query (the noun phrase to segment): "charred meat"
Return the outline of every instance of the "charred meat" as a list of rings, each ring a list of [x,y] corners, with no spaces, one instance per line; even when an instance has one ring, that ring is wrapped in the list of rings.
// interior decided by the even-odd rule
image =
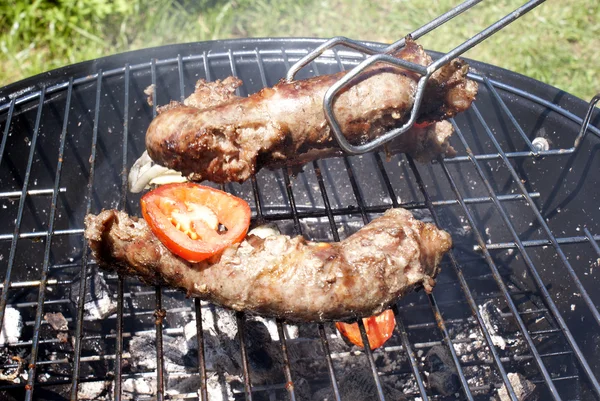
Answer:
[[[217,262],[190,263],[174,255],[156,237],[143,219],[137,219],[117,210],[106,210],[97,215],[87,215],[85,235],[98,262],[102,267],[129,276],[137,276],[147,284],[171,286],[186,291],[189,296],[198,297],[232,309],[298,322],[348,320],[380,313],[405,294],[420,286],[429,292],[434,285],[441,258],[452,246],[450,235],[432,224],[420,222],[404,209],[390,209],[383,215],[339,243],[310,242],[301,237],[291,237],[274,233],[267,235],[249,234],[244,241],[226,249]]]
[[[338,155],[340,151],[326,121],[322,106],[323,97],[328,88],[346,73],[340,73],[290,82],[283,82],[247,97],[237,97],[234,90],[243,83],[234,77],[210,83],[199,81],[193,94],[182,103],[173,102],[158,109],[160,114],[151,122],[146,134],[146,147],[149,155],[157,164],[179,171],[194,181],[208,180],[219,183],[242,182],[263,167],[298,165],[318,158]],[[407,121],[414,102],[418,74],[397,67],[376,65],[355,78],[350,87],[339,95],[334,103],[334,112],[347,139],[354,144],[364,143]],[[453,127],[447,122],[437,123],[467,109],[474,99],[477,91],[477,84],[467,79],[468,64],[456,58],[434,73],[428,82],[416,126],[388,146],[388,151],[409,153],[417,159],[425,161],[452,149],[448,147],[447,138]],[[431,60],[421,47],[411,40],[407,40],[407,45],[395,56],[422,65],[428,65]],[[442,138],[442,143],[427,151],[432,140]]]

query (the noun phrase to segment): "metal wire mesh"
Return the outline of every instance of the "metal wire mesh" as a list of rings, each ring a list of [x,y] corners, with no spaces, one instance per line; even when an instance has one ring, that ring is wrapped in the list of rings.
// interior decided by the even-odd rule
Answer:
[[[598,299],[585,282],[598,279],[587,261],[600,257],[594,224],[589,224],[578,234],[582,217],[566,203],[554,202],[556,188],[533,182],[542,165],[558,165],[584,172],[593,162],[593,142],[584,140],[580,149],[572,148],[573,137],[547,136],[555,145],[548,151],[534,147],[531,136],[541,130],[519,125],[521,110],[508,102],[518,97],[530,103],[530,113],[553,113],[576,133],[582,119],[547,101],[475,73],[472,78],[483,84],[474,108],[453,121],[456,133],[452,141],[459,155],[428,166],[418,165],[404,155],[388,159],[377,153],[313,162],[296,176],[292,170],[263,171],[243,185],[233,184],[223,188],[250,201],[256,222],[277,222],[287,233],[338,241],[390,207],[405,207],[451,231],[457,245],[445,262],[434,294],[410,294],[394,308],[397,324],[394,338],[380,351],[331,349],[336,330],[330,325],[309,326],[305,340],[319,350],[316,366],[334,399],[344,399],[348,369],[345,357],[369,370],[374,384],[372,398],[385,399],[390,383],[401,377],[413,383],[404,395],[426,399],[487,399],[505,385],[509,399],[518,399],[508,373],[520,371],[539,387],[541,399],[599,399],[597,354],[588,355],[587,337],[564,308],[572,304],[598,341]],[[137,213],[139,196],[126,193],[128,165],[142,152],[144,128],[156,113],[156,105],[190,93],[197,78],[211,80],[234,74],[246,82],[237,94],[242,96],[274,83],[310,49],[265,50],[254,48],[153,60],[76,78],[13,98],[0,106],[4,120],[0,148],[1,211],[5,225],[0,237],[2,293],[0,300],[0,321],[6,326],[7,307],[19,310],[25,322],[20,340],[7,345],[8,354],[25,356],[26,378],[18,384],[3,382],[0,390],[21,395],[26,399],[79,398],[82,383],[112,381],[111,399],[125,398],[123,384],[130,378],[156,376],[156,389],[145,398],[208,398],[207,377],[213,373],[207,363],[204,318],[212,307],[197,300],[187,300],[174,290],[146,287],[134,280],[103,274],[117,306],[107,318],[90,317],[85,310],[86,298],[99,274],[82,237],[83,214],[111,206]],[[300,399],[302,379],[295,368],[299,356],[291,354],[298,340],[287,338],[285,323],[276,321],[283,382],[253,383],[255,355],[246,315],[236,314],[242,382],[232,395],[236,399]],[[179,314],[195,314],[196,337],[195,366],[183,372],[170,372],[165,361],[164,337],[185,335]],[[457,394],[439,394],[428,383],[423,354],[440,344],[447,349],[459,382]],[[504,318],[511,321],[523,346],[518,352],[502,347],[481,309],[490,301],[497,302]],[[131,370],[131,338],[154,332],[156,359],[155,367],[142,372]],[[306,74],[330,73],[357,64],[362,56],[349,52],[332,52],[314,63]],[[61,311],[67,318],[72,339],[62,344],[44,321],[45,312]],[[199,393],[170,393],[166,377],[198,377]],[[563,209],[573,220],[573,228],[556,226],[554,218]],[[157,87],[152,109],[145,104],[144,88],[151,83]],[[479,357],[467,360],[465,348],[479,341]],[[567,188],[593,184],[593,178],[586,174]],[[2,369],[15,369],[18,363],[7,361]],[[600,131],[591,125],[588,131],[598,135]],[[553,259],[553,274],[545,264]],[[49,129],[59,125],[58,135]],[[583,167],[572,164],[583,159]]]

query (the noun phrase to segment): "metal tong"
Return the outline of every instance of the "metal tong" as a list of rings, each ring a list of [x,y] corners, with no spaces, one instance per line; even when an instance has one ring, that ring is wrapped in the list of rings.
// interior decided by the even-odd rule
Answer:
[[[323,107],[326,118],[340,147],[348,154],[361,154],[372,150],[394,139],[411,128],[417,118],[425,88],[429,79],[433,73],[451,60],[457,57],[539,5],[546,0],[531,0],[496,22],[478,33],[438,59],[426,66],[413,63],[395,57],[390,54],[405,46],[405,37],[382,49],[376,49],[355,40],[340,36],[330,39],[319,46],[295,63],[289,70],[286,77],[287,82],[293,81],[297,72],[326,51],[336,46],[341,45],[354,49],[370,56],[353,68],[341,79],[329,88],[323,99]],[[398,66],[417,73],[421,76],[418,81],[414,103],[411,109],[409,120],[402,126],[392,130],[379,137],[361,145],[352,145],[345,137],[333,112],[333,103],[338,92],[348,87],[353,78],[375,63],[383,63]],[[407,36],[417,39],[481,2],[483,0],[467,0],[412,32]]]

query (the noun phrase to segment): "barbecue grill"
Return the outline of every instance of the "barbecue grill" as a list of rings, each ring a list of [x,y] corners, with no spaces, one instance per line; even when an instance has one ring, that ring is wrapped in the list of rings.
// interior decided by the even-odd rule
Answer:
[[[4,223],[0,237],[0,278],[3,284],[0,300],[2,399],[298,399],[376,399],[467,400],[511,399],[600,400],[600,296],[595,289],[600,282],[600,232],[595,221],[600,215],[598,189],[600,117],[594,110],[595,98],[590,104],[538,81],[489,65],[471,61],[471,78],[480,83],[479,95],[471,109],[452,120],[456,132],[451,141],[459,154],[424,166],[403,155],[390,157],[376,152],[312,162],[301,171],[263,170],[244,184],[227,184],[224,189],[250,202],[256,223],[275,222],[285,234],[302,234],[314,240],[340,240],[392,206],[410,209],[421,219],[432,220],[452,234],[456,246],[445,260],[433,295],[421,292],[408,295],[394,307],[397,323],[393,338],[375,352],[345,345],[332,324],[294,326],[223,310],[172,290],[148,287],[135,280],[98,271],[83,237],[83,215],[114,207],[139,216],[139,195],[127,192],[127,170],[144,150],[144,133],[158,106],[191,94],[197,79],[216,80],[234,74],[245,82],[238,95],[250,94],[283,78],[291,65],[325,42],[315,39],[249,39],[176,45],[126,53],[66,67],[0,89],[0,214]],[[296,79],[352,68],[364,60],[364,53],[336,49],[326,52],[297,73]],[[59,311],[67,321],[68,330],[55,329],[43,316]],[[155,84],[153,106],[147,105],[144,89]],[[362,43],[376,50],[384,45]]]

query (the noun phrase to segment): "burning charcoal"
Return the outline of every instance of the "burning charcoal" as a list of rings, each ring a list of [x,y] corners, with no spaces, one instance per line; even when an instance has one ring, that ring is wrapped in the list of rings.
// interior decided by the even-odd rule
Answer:
[[[108,392],[111,387],[110,382],[102,381],[96,381],[92,382],[80,382],[78,389],[78,399],[83,401],[88,400],[102,400],[107,399]]]
[[[338,378],[338,388],[340,392],[341,399],[348,400],[369,400],[377,398],[377,391],[374,379],[371,371],[366,368],[355,368],[344,375]],[[400,391],[388,386],[383,381],[382,384],[385,399],[399,401],[406,401],[406,399]],[[335,399],[333,392],[330,385],[314,393],[312,399],[314,401],[331,401]]]
[[[107,284],[102,273],[98,271],[93,271],[87,281],[84,309],[87,318],[96,319],[104,319],[116,312],[117,305]],[[71,287],[71,301],[78,305],[81,280],[76,280]]]
[[[56,313],[45,313],[44,318],[47,322],[54,330],[61,331],[68,331],[68,323],[62,313],[58,312]]]
[[[436,345],[430,349],[425,358],[425,369],[429,372],[429,376],[427,378],[429,386],[444,396],[448,396],[457,392],[460,390],[460,382],[451,356],[447,348],[439,345]]]
[[[534,393],[536,386],[519,373],[508,373],[508,377],[516,396],[519,401],[531,401],[535,398]],[[510,400],[506,387],[504,385],[498,389],[498,401],[506,401]]]
[[[3,320],[2,330],[0,333],[0,346],[17,343],[21,335],[23,325],[21,315],[19,311],[13,307],[7,306],[5,309],[4,322]]]

